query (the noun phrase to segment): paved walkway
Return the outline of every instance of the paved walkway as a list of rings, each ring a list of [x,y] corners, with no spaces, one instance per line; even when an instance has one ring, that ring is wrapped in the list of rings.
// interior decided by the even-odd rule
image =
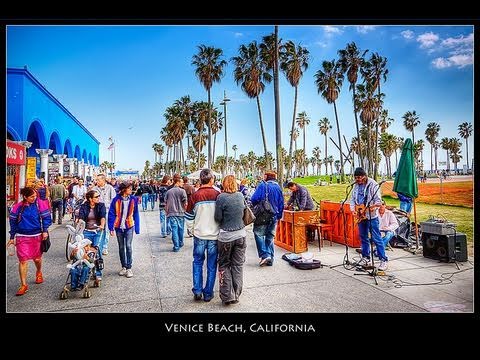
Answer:
[[[244,269],[244,288],[239,304],[224,307],[218,296],[218,280],[214,299],[209,303],[193,301],[192,291],[192,238],[185,238],[185,246],[177,253],[172,252],[172,243],[170,237],[160,239],[158,210],[141,212],[141,234],[134,236],[133,268],[134,276],[130,278],[117,276],[120,266],[116,238],[111,239],[101,287],[92,289],[92,298],[83,299],[80,292],[73,292],[67,300],[60,300],[59,296],[68,273],[65,255],[66,226],[54,225],[51,229],[52,247],[44,257],[44,284],[34,284],[35,270],[33,262],[29,263],[28,283],[30,290],[25,296],[16,297],[15,293],[19,285],[17,257],[7,256],[6,312],[108,312],[219,313],[239,312],[282,313],[298,312],[325,313],[379,312],[383,313],[422,312],[473,312],[473,257],[468,262],[460,263],[460,273],[454,263],[442,263],[397,249],[387,253],[390,258],[388,276],[377,277],[378,286],[372,276],[357,276],[355,271],[347,270],[340,266],[345,255],[345,246],[336,244],[330,246],[328,240],[320,252],[316,244],[310,243],[310,251],[326,266],[320,269],[302,271],[294,268],[281,259],[284,250],[276,246],[276,259],[273,267],[259,267],[252,227],[248,228],[248,244]],[[353,260],[357,253],[350,248],[349,259]]]

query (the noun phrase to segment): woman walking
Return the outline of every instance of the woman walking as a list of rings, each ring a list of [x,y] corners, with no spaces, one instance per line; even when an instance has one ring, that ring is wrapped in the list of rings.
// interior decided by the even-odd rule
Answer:
[[[111,236],[116,234],[119,247],[119,254],[122,268],[118,274],[130,278],[133,276],[132,268],[132,250],[133,230],[136,234],[140,234],[140,226],[138,206],[138,202],[137,197],[132,195],[132,185],[129,183],[121,183],[119,186],[119,193],[112,201],[108,216],[108,226]]]
[[[234,175],[229,175],[224,178],[222,185],[224,192],[219,195],[216,200],[215,213],[215,221],[219,223],[220,230],[218,238],[218,259],[219,287],[220,297],[224,305],[228,305],[237,303],[243,287],[243,265],[245,261],[246,241],[246,233],[243,221],[243,215],[245,207],[245,203],[244,196],[238,190],[236,181]]]
[[[48,237],[48,228],[52,223],[51,214],[49,210],[48,203],[44,201],[41,202],[37,201],[37,193],[35,189],[31,187],[25,187],[19,192],[23,197],[23,201],[16,204],[13,208],[9,216],[10,228],[10,239],[7,244],[7,247],[15,243],[16,236],[16,244],[17,256],[19,260],[19,273],[21,285],[16,294],[18,296],[24,295],[28,290],[27,280],[28,264],[28,260],[33,260],[36,267],[36,276],[35,283],[40,284],[44,282],[42,271],[42,254],[40,246],[42,241]]]

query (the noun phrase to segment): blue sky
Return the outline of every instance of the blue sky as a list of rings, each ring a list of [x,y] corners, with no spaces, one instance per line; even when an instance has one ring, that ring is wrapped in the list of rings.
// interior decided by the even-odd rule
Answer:
[[[88,128],[100,142],[100,161],[109,160],[108,139],[111,135],[117,143],[116,156],[117,169],[143,169],[145,160],[154,161],[152,143],[160,143],[160,130],[165,125],[164,112],[176,100],[187,94],[195,101],[206,101],[208,95],[195,76],[191,60],[200,44],[222,48],[227,61],[236,56],[240,45],[249,43],[273,32],[273,26],[47,26],[7,26],[7,66],[12,67],[28,66],[29,71],[80,121]],[[473,123],[473,26],[294,26],[279,26],[279,36],[284,40],[291,40],[308,48],[310,52],[310,64],[299,85],[297,113],[305,110],[311,121],[307,129],[307,153],[310,157],[313,147],[320,146],[323,157],[324,139],[318,132],[318,120],[326,116],[334,126],[330,135],[336,139],[336,128],[333,108],[318,94],[314,81],[314,75],[324,60],[338,59],[337,51],[353,40],[361,50],[367,49],[387,57],[389,73],[386,83],[382,83],[382,92],[386,93],[385,106],[394,122],[387,131],[403,138],[410,136],[403,126],[402,115],[415,109],[422,123],[415,129],[415,139],[423,138],[427,122],[437,122],[441,128],[439,137],[458,137],[458,125],[465,121]],[[230,100],[227,110],[229,155],[233,157],[232,144],[238,145],[237,155],[253,150],[257,155],[263,154],[256,102],[248,98],[233,80],[233,66],[230,62],[220,83],[215,83],[212,88],[212,100],[217,107],[225,90]],[[280,86],[282,133],[282,144],[288,151],[294,91],[281,73]],[[337,104],[341,131],[349,140],[356,134],[348,82],[345,81]],[[261,101],[268,147],[273,153],[275,144],[273,86],[272,82],[261,96]],[[224,130],[217,137],[216,155],[223,155]],[[430,147],[427,143],[424,152],[425,169],[430,167]],[[462,158],[459,168],[466,161],[465,142],[462,138]],[[338,152],[329,142],[329,153],[338,159]],[[473,135],[469,140],[469,158],[473,157]],[[446,153],[442,149],[439,153],[439,161],[446,161]],[[301,136],[297,148],[304,147]]]

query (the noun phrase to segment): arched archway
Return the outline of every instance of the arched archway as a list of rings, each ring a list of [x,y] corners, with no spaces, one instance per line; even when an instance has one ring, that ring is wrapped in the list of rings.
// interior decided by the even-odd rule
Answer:
[[[64,146],[63,154],[66,154],[68,158],[71,158],[73,156],[72,145],[69,139],[67,139]]]
[[[46,145],[45,133],[43,127],[39,121],[36,120],[31,123],[27,136],[27,140],[33,144],[27,151],[28,156],[32,156],[36,157],[37,155],[35,149],[45,149],[47,144]]]
[[[53,150],[53,154],[61,154],[62,152],[62,148],[59,136],[57,132],[53,132],[50,137],[49,145],[48,148],[52,150]]]
[[[92,155],[90,152],[88,155],[88,160],[89,164],[93,164],[92,159]]]
[[[7,139],[10,140],[15,141],[19,141],[21,140],[21,136],[15,131],[16,130],[8,126],[7,127]]]
[[[79,146],[78,145],[76,146],[75,147],[74,157],[78,160],[81,160],[81,154]]]
[[[82,158],[84,161],[84,163],[87,163],[88,160],[86,150],[84,149],[83,151]]]
[[[93,156],[93,164],[96,166],[98,166],[98,164],[96,156]]]

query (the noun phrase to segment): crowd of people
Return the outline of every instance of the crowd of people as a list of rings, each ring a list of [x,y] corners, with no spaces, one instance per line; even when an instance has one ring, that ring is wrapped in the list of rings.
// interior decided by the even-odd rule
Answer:
[[[189,179],[178,174],[163,176],[161,181],[146,181],[118,182],[114,179],[108,181],[104,174],[99,174],[91,184],[85,186],[82,179],[76,178],[66,187],[59,176],[51,187],[46,187],[43,181],[38,181],[35,186],[22,189],[23,200],[14,206],[10,214],[10,239],[7,245],[16,244],[19,263],[20,287],[16,295],[24,295],[28,290],[27,280],[28,260],[33,260],[37,269],[35,283],[43,283],[41,243],[48,235],[48,230],[52,223],[62,224],[66,206],[72,208],[79,207],[75,221],[85,221],[84,235],[98,249],[100,259],[108,253],[109,238],[115,235],[118,243],[120,265],[118,275],[133,278],[133,235],[140,233],[139,204],[144,212],[155,210],[155,203],[158,202],[161,239],[171,235],[172,252],[180,252],[184,244],[184,236],[193,237],[192,290],[194,300],[209,302],[214,296],[214,287],[218,272],[219,296],[225,305],[235,304],[239,301],[243,285],[243,267],[247,245],[245,225],[243,219],[245,207],[264,208],[252,226],[260,267],[273,266],[275,258],[274,241],[277,222],[282,218],[284,209],[306,211],[315,209],[314,201],[306,187],[293,182],[285,183],[290,192],[290,197],[285,205],[283,191],[277,181],[275,171],[267,171],[252,190],[245,180],[239,181],[232,175],[227,175],[220,184],[211,169],[203,169],[193,185]],[[370,236],[376,247],[376,254],[380,260],[379,270],[386,270],[388,261],[384,250],[399,224],[382,202],[378,184],[361,168],[356,168],[354,175],[355,181],[350,204],[353,215],[357,216],[357,205],[369,204],[369,214],[358,225],[362,247],[360,265],[367,265],[370,257]],[[98,284],[102,279],[102,269],[96,269],[95,277]],[[204,280],[204,265],[207,274]],[[268,202],[268,212],[264,207]]]

